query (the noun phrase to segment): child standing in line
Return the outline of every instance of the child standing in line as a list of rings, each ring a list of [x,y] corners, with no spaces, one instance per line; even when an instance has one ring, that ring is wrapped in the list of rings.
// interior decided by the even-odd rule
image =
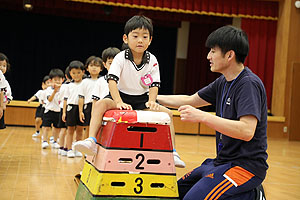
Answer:
[[[43,129],[42,146],[43,150],[49,146],[48,141],[48,133],[51,129],[51,125],[53,125],[52,132],[54,140],[52,144],[52,147],[58,149],[59,147],[58,143],[56,142],[58,137],[59,131],[58,125],[60,108],[59,105],[59,91],[62,83],[64,79],[64,74],[62,70],[58,69],[52,69],[49,74],[49,76],[51,80],[52,86],[47,88],[45,92],[45,95],[47,100],[44,113],[42,125]]]
[[[4,129],[6,128],[4,120],[4,112],[6,108],[6,104],[8,104],[12,99],[12,95],[10,86],[8,82],[5,78],[4,74],[10,69],[10,66],[9,61],[6,55],[2,53],[0,53],[0,72],[1,70],[0,79],[1,96],[0,99],[1,103],[0,107],[1,111],[0,122],[0,129]]]
[[[93,105],[99,100],[102,99],[109,94],[109,89],[106,76],[103,76],[98,79],[96,85],[95,83],[94,89],[92,93]],[[118,48],[113,47],[109,47],[102,52],[102,56],[103,64],[106,70],[108,71],[110,68],[110,66],[114,58],[120,51]]]
[[[110,94],[103,99],[95,103],[93,110],[90,126],[89,136],[86,140],[75,143],[74,148],[88,155],[93,155],[97,154],[96,135],[101,126],[103,116],[106,111],[111,109],[136,110],[147,110],[164,112],[168,113],[171,119],[171,124],[170,126],[173,145],[175,146],[174,140],[175,136],[172,117],[172,112],[168,109],[156,103],[157,96],[160,85],[160,79],[159,66],[156,57],[148,51],[146,51],[152,40],[153,28],[151,20],[144,16],[135,16],[130,19],[127,22],[124,29],[123,41],[127,44],[129,48],[119,53],[114,59],[108,73],[107,78],[109,85]],[[180,167],[185,167],[185,163],[180,158],[174,147],[174,158],[175,166]]]
[[[79,113],[84,113],[84,115],[79,115],[81,121],[85,127],[86,132],[88,133],[91,115],[92,105],[92,93],[95,86],[99,77],[100,72],[104,69],[104,67],[102,59],[98,57],[94,56],[90,56],[86,61],[85,67],[87,71],[88,73],[89,71],[89,76],[83,80],[81,86],[79,90],[79,96],[81,97],[78,102],[79,108]],[[87,133],[87,136],[84,136],[84,139],[88,137]]]
[[[43,115],[45,110],[45,90],[51,85],[51,81],[49,76],[47,75],[43,78],[42,85],[42,89],[36,92],[34,96],[27,100],[28,102],[29,103],[38,99],[40,104],[36,109],[35,118],[35,128],[36,132],[31,136],[34,137],[38,137],[40,134],[40,128],[42,124]]]
[[[64,94],[64,102],[62,119],[65,123],[66,121],[67,129],[66,143],[67,151],[67,157],[69,158],[73,158],[76,156],[81,157],[82,155],[80,152],[72,150],[72,146],[73,136],[76,128],[76,140],[82,140],[82,135],[84,124],[80,121],[80,117],[84,116],[84,115],[83,111],[79,112],[78,99],[79,101],[79,89],[81,86],[82,80],[84,73],[84,66],[82,62],[78,61],[72,61],[69,65],[70,76],[72,77],[72,81],[67,87]]]
[[[67,127],[65,122],[63,120],[62,122],[63,109],[64,99],[64,95],[69,83],[70,83],[72,78],[71,78],[69,70],[69,67],[67,67],[65,71],[65,81],[62,85],[60,89],[60,94],[59,98],[60,104],[59,102],[60,108],[60,112],[58,126],[60,128],[59,139],[59,143],[60,147],[58,151],[58,155],[67,156],[66,139],[66,133]]]

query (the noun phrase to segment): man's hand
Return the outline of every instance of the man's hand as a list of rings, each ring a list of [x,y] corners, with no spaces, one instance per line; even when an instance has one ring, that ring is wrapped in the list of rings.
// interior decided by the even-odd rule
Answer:
[[[181,113],[180,116],[182,121],[195,122],[200,122],[203,116],[204,112],[193,107],[189,105],[186,105],[179,107],[178,111]]]
[[[159,109],[159,104],[158,104],[154,101],[149,101],[145,103],[146,107],[151,110],[156,111],[160,110]]]

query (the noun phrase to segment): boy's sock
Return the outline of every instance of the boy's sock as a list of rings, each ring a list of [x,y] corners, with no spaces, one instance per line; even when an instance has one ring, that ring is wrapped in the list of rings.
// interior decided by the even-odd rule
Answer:
[[[89,138],[93,139],[95,143],[97,143],[97,139],[94,137],[89,137]]]

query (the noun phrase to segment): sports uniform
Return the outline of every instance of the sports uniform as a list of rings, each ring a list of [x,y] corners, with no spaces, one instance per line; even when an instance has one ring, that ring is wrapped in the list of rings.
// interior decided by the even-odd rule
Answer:
[[[148,101],[148,92],[150,87],[160,87],[160,77],[158,61],[154,55],[147,51],[145,51],[142,61],[141,65],[136,65],[133,60],[133,57],[130,49],[126,49],[115,56],[110,68],[107,76],[107,80],[115,80],[118,84],[117,86],[121,97],[124,103],[130,104],[134,110],[141,110],[146,109],[145,103]],[[109,94],[106,98],[112,98]]]
[[[261,184],[265,177],[268,166],[266,161],[268,156],[266,152],[267,146],[267,137],[266,133],[267,125],[267,105],[265,89],[261,81],[249,68],[245,67],[243,71],[232,81],[228,82],[223,75],[206,87],[198,91],[198,96],[216,107],[216,115],[220,117],[232,120],[238,120],[243,116],[251,115],[257,117],[257,124],[254,136],[249,142],[233,138],[216,132],[216,141],[217,155],[215,159],[208,159],[203,162],[201,166],[183,176],[178,182],[180,198],[189,199],[254,199],[254,194],[253,190]]]
[[[85,118],[84,123],[85,126],[89,126],[91,117],[92,101],[94,100],[92,99],[94,88],[97,84],[98,83],[98,79],[96,79],[94,80],[89,77],[84,79],[83,79],[79,89],[79,96],[83,97],[84,99],[84,103],[83,110]]]
[[[67,100],[67,104],[66,121],[66,125],[69,126],[74,126],[78,125],[83,126],[85,125],[79,120],[79,109],[78,107],[79,93],[82,82],[78,83],[72,82],[68,84],[64,93],[64,99]]]
[[[48,87],[45,91],[45,96],[47,100],[45,106],[45,110],[44,112],[42,126],[45,127],[51,127],[51,125],[52,123],[55,128],[58,128],[59,112],[60,112],[59,101],[59,91],[56,93],[52,101],[48,101],[48,99],[52,94],[54,90],[54,88],[52,87]]]

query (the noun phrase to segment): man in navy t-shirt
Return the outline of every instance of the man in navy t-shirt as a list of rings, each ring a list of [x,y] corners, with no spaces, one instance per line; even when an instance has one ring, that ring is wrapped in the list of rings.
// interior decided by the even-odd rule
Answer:
[[[206,46],[210,48],[207,58],[210,62],[210,68],[212,72],[218,72],[222,74],[219,78],[193,95],[159,95],[157,99],[162,105],[173,107],[179,107],[181,121],[198,122],[203,123],[216,130],[216,143],[217,155],[215,159],[207,159],[197,168],[183,176],[178,182],[180,199],[241,199],[246,200],[255,198],[255,190],[264,180],[268,166],[266,161],[268,156],[266,152],[267,148],[267,102],[265,89],[261,80],[247,67],[243,65],[245,59],[248,54],[249,46],[248,39],[246,33],[240,29],[230,26],[225,26],[216,30],[209,35],[206,42]],[[216,108],[216,116],[210,114],[195,108],[213,104]]]

